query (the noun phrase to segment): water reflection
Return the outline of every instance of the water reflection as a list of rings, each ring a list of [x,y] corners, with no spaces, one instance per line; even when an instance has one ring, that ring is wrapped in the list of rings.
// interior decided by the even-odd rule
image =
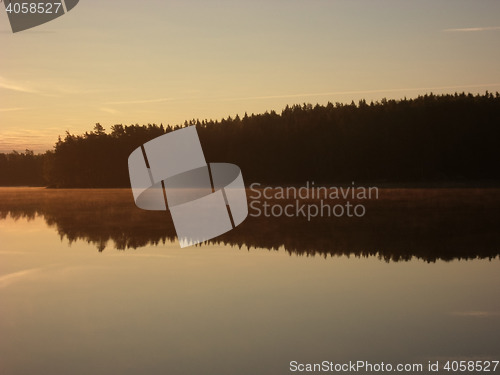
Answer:
[[[0,190],[0,291],[0,374],[141,374],[289,374],[289,361],[305,363],[358,360],[391,363],[423,363],[452,360],[497,360],[499,351],[500,313],[498,260],[436,262],[430,265],[420,260],[388,264],[373,257],[356,259],[288,256],[284,251],[236,251],[233,247],[212,245],[179,249],[167,213],[136,210],[127,190]],[[496,200],[485,191],[466,205],[452,206],[454,200],[463,199],[458,192],[448,200],[443,192],[413,192],[410,200],[404,192],[386,192],[385,202],[371,205],[364,221],[301,221],[252,218],[217,241],[249,246],[285,247],[290,254],[376,254],[378,249],[387,259],[406,259],[413,254],[427,260],[487,256],[498,242],[494,212],[485,216],[487,204]],[[166,241],[166,246],[146,246],[137,251],[113,251],[112,246],[124,249]],[[77,241],[68,249],[67,241]]]
[[[494,258],[500,255],[500,232],[497,227],[500,220],[500,195],[498,189],[380,189],[380,200],[366,202],[366,215],[361,218],[337,218],[315,219],[280,217],[248,217],[245,222],[231,232],[210,241],[210,243],[235,245],[239,247],[260,247],[272,250],[283,248],[290,254],[303,255],[332,255],[377,256],[387,261],[402,261],[415,257],[431,262],[438,260],[485,258]],[[119,249],[133,249],[148,245],[155,245],[177,240],[170,214],[163,212],[144,211],[135,207],[130,190],[126,189],[92,190],[77,189],[71,190],[59,190],[24,188],[0,188],[0,220],[7,217],[32,219],[39,215],[65,239],[71,243],[80,239],[95,245],[100,252],[109,246]]]

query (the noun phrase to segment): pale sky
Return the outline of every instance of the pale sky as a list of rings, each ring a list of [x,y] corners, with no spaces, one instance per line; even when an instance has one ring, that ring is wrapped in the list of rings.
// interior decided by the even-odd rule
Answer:
[[[288,104],[340,102],[410,97],[431,92],[438,93],[500,91],[500,0],[414,0],[251,0],[115,1],[82,0],[74,9],[62,17],[33,29],[12,34],[2,3],[0,14],[0,153],[29,148],[39,152],[52,148],[58,136],[68,131],[78,134],[91,130],[98,121],[108,130],[114,124],[150,123],[177,124],[191,118],[212,119],[274,110],[279,111]]]

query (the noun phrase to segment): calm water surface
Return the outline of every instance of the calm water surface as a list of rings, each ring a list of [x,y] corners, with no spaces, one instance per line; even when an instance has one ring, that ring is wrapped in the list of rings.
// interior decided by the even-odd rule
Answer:
[[[391,363],[425,363],[437,360],[500,359],[500,263],[498,258],[428,262],[414,258],[410,261],[386,262],[374,256],[302,256],[288,252],[282,247],[276,251],[265,249],[213,244],[181,249],[176,241],[141,246],[123,251],[110,242],[101,253],[89,236],[70,240],[39,212],[34,215],[4,215],[0,222],[0,374],[288,374],[290,361],[306,362],[362,360]]]

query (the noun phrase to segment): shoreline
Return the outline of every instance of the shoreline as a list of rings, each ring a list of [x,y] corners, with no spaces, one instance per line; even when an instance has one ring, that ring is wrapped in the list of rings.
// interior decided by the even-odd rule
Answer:
[[[500,182],[488,182],[477,181],[473,182],[443,182],[409,183],[395,183],[389,182],[375,183],[371,182],[355,183],[320,183],[307,186],[307,182],[303,184],[268,184],[258,183],[259,187],[253,188],[250,186],[256,182],[245,185],[245,190],[270,188],[274,189],[279,188],[304,188],[311,189],[324,188],[328,189],[343,188],[368,189],[368,188],[389,189],[500,189]],[[103,187],[64,187],[42,186],[18,185],[0,185],[0,189],[35,189],[58,190],[104,190],[131,189],[131,186]]]

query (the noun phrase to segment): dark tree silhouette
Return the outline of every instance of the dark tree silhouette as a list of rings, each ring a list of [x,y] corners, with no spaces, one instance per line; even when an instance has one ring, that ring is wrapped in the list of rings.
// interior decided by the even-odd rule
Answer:
[[[14,152],[7,154],[0,153],[0,186],[42,186],[46,183],[43,177],[43,165],[45,157],[44,155],[35,155],[31,150],[27,150],[22,153]]]
[[[388,100],[369,104],[363,99],[357,104],[329,103],[325,106],[307,104],[288,106],[279,114],[273,111],[261,114],[223,119],[219,121],[192,119],[181,126],[145,125],[113,125],[109,134],[99,123],[93,130],[82,135],[67,134],[56,143],[54,149],[42,155],[35,155],[31,152],[0,154],[0,185],[45,185],[56,187],[129,187],[127,164],[128,155],[137,147],[151,139],[184,126],[196,125],[207,161],[214,162],[231,162],[240,166],[247,184],[256,181],[266,184],[302,184],[307,180],[322,183],[360,182],[408,184],[477,182],[482,183],[500,183],[500,146],[500,93],[483,95],[461,94],[435,96],[431,93],[414,99]]]

